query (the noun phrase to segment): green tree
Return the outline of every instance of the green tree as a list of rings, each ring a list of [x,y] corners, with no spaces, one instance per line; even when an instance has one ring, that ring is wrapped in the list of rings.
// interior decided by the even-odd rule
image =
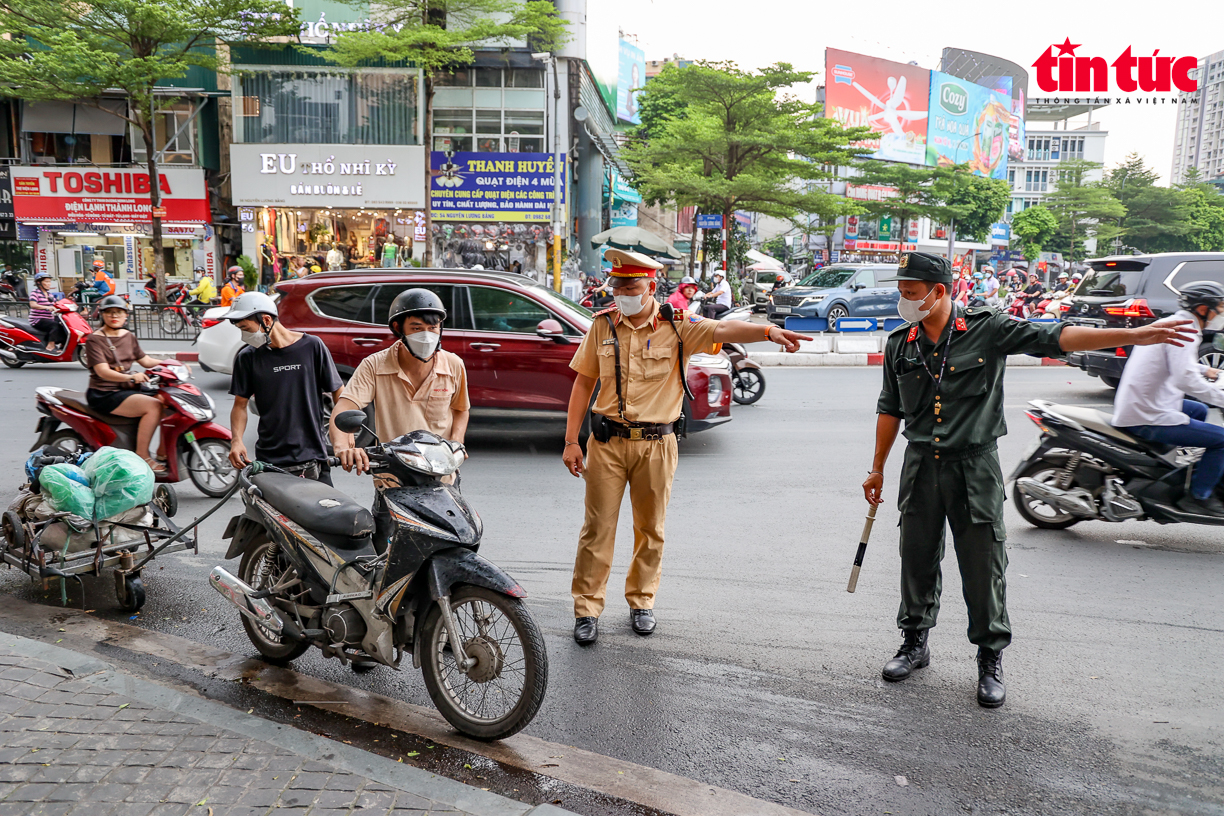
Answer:
[[[88,0],[9,0],[0,3],[0,30],[7,34],[0,42],[0,94],[30,101],[72,101],[101,108],[101,94],[118,89],[127,96],[128,107],[118,115],[139,130],[146,146],[151,205],[156,209],[161,202],[157,155],[162,146],[157,139],[157,115],[178,102],[174,96],[155,93],[158,86],[168,80],[182,78],[193,67],[216,71],[228,70],[226,63],[217,55],[216,42],[262,41],[274,37],[297,35],[300,27],[296,11],[280,0]],[[158,301],[165,300],[165,274],[161,218],[152,216],[153,257]]]
[[[955,227],[957,234],[971,241],[982,243],[988,242],[992,226],[1001,220],[1011,195],[1011,186],[1004,180],[986,178],[972,174],[961,168],[954,168],[952,172],[945,173],[936,186],[944,198],[945,206],[955,212]]]
[[[1224,197],[1212,185],[1193,180],[1198,178],[1187,173],[1187,182],[1181,186],[1181,190],[1186,199],[1190,228],[1185,237],[1186,248],[1201,251],[1224,252]]]
[[[834,120],[822,117],[820,104],[803,102],[787,92],[792,86],[809,82],[814,75],[781,63],[756,71],[745,71],[732,62],[697,62],[684,67],[670,66],[646,84],[640,98],[644,118],[623,151],[634,173],[633,184],[647,202],[699,207],[700,211],[721,214],[729,220],[736,209],[783,218],[809,232],[833,231],[838,217],[863,211],[854,201],[828,192],[828,182],[835,177],[835,168],[856,164],[861,149],[854,145],[872,135],[867,128],[844,128]],[[806,214],[818,215],[820,224],[810,227]]]
[[[761,251],[768,256],[783,260],[787,259],[789,255],[789,249],[784,235],[780,235],[775,236],[763,244]]]
[[[1103,184],[1127,210],[1118,221],[1120,236],[1130,245],[1145,252],[1176,251],[1185,247],[1187,234],[1191,231],[1189,198],[1183,190],[1155,185],[1160,175],[1146,166],[1143,159],[1136,153],[1131,153],[1121,165],[1106,173]]]
[[[1012,247],[1020,250],[1030,263],[1035,262],[1043,251],[1046,244],[1056,233],[1058,224],[1054,215],[1044,206],[1036,205],[1014,214],[1011,221]]]
[[[853,183],[891,188],[896,193],[886,198],[860,202],[861,208],[874,218],[890,217],[894,224],[900,224],[903,236],[907,220],[927,217],[939,223],[948,223],[956,217],[956,210],[947,206],[946,198],[951,190],[950,184],[942,183],[948,174],[944,169],[878,161],[867,161],[860,164],[860,176],[853,179]]]
[[[380,60],[403,60],[411,62],[422,71],[424,81],[425,121],[422,135],[428,156],[433,144],[433,105],[436,81],[439,75],[474,62],[476,49],[504,48],[507,43],[526,41],[535,51],[552,51],[567,39],[567,23],[559,16],[553,3],[546,0],[379,0],[376,6],[379,27],[373,30],[341,32],[323,56],[339,65],[354,67]],[[431,174],[426,172],[424,189],[426,233],[432,235],[430,201]],[[432,266],[433,242],[427,240],[422,260],[424,267]],[[362,9],[370,7],[368,0],[343,0]]]
[[[1082,260],[1086,254],[1084,243],[1088,238],[1095,238],[1100,248],[1119,234],[1118,222],[1126,215],[1126,209],[1102,183],[1089,181],[1086,174],[1100,167],[1099,163],[1080,160],[1064,161],[1059,166],[1055,192],[1048,196],[1044,204],[1055,216],[1059,227],[1051,242],[1051,248],[1070,260]]]

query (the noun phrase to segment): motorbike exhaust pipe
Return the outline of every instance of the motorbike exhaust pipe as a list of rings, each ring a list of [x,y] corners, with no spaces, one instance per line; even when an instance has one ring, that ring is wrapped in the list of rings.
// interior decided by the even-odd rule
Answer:
[[[1059,488],[1052,486],[1029,477],[1024,477],[1016,480],[1015,488],[1025,495],[1038,500],[1055,508],[1073,515],[1088,518],[1094,518],[1099,515],[1097,509],[1093,503]]]
[[[216,591],[228,600],[243,614],[249,617],[262,627],[278,635],[285,630],[285,621],[266,599],[250,597],[256,590],[220,566],[216,566],[209,575],[209,583]]]

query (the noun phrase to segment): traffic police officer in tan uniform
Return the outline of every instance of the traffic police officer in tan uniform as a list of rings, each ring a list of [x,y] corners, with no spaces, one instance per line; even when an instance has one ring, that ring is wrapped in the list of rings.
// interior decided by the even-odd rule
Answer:
[[[1191,337],[1181,328],[1188,322],[1128,329],[1096,329],[1065,324],[1039,324],[1008,316],[990,307],[961,309],[949,297],[954,277],[946,257],[915,251],[902,255],[896,277],[901,295],[898,311],[909,322],[886,338],[883,386],[878,402],[875,459],[863,487],[869,503],[881,504],[884,465],[903,421],[908,442],[897,495],[900,516],[901,602],[897,620],[904,637],[898,653],[882,668],[884,680],[901,681],[929,663],[928,630],[935,626],[940,599],[946,524],[951,527],[969,618],[968,638],[978,649],[978,704],[988,708],[1002,706],[1005,696],[1000,654],[1012,638],[1005,602],[1005,532],[1003,520],[1003,479],[997,453],[997,438],[1005,434],[1002,380],[1008,354],[1058,356],[1065,352],[1164,343],[1182,344]]]
[[[656,627],[652,610],[661,572],[665,515],[677,462],[676,423],[683,411],[685,366],[689,357],[719,343],[773,340],[793,352],[804,337],[776,326],[705,319],[694,313],[662,308],[655,298],[657,262],[638,253],[609,248],[605,256],[612,265],[609,279],[617,306],[598,313],[570,365],[577,373],[570,398],[563,461],[573,475],[586,477],[586,514],[579,540],[572,585],[576,621],[574,637],[579,644],[593,643],[598,635],[597,622],[604,606],[619,512],[627,483],[633,511],[634,550],[625,588],[632,628],[639,635],[650,635]],[[578,438],[596,384],[601,385],[594,405],[586,464]]]

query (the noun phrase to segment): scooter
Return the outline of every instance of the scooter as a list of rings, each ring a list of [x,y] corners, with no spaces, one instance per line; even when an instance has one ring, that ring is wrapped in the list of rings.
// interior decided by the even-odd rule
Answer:
[[[19,368],[30,362],[52,363],[77,362],[86,368],[85,341],[94,330],[80,313],[78,304],[66,297],[51,304],[55,318],[65,330],[67,341],[55,351],[49,351],[42,333],[34,328],[28,320],[0,314],[0,362],[11,368]]]
[[[210,585],[238,608],[245,631],[259,653],[275,664],[293,660],[313,648],[354,667],[381,665],[397,668],[409,653],[414,667],[421,669],[429,695],[447,721],[465,735],[482,740],[502,739],[519,731],[531,721],[545,697],[548,665],[543,637],[522,600],[527,594],[512,577],[476,554],[483,530],[479,516],[467,505],[457,487],[441,480],[457,472],[465,457],[463,446],[425,431],[415,431],[366,449],[376,490],[375,509],[381,520],[347,495],[319,482],[307,481],[258,462],[240,471],[238,488],[246,509],[230,521],[224,537],[231,542],[224,559],[241,558],[237,577],[219,565],[210,573]],[[344,411],[335,417],[336,427],[349,434],[365,430],[363,411]]]
[[[189,383],[190,371],[183,365],[161,365],[148,371],[149,381],[140,388],[141,392],[159,397],[166,406],[159,427],[167,457],[165,472],[156,473],[156,482],[175,483],[187,478],[208,497],[224,496],[236,481],[237,474],[228,459],[231,437],[229,429],[215,423],[216,406],[211,397]],[[38,438],[31,450],[47,444],[73,454],[108,446],[135,451],[138,419],[101,413],[90,407],[83,392],[55,387],[37,387],[36,408],[42,415],[37,426]]]
[[[765,381],[761,367],[758,363],[748,358],[745,348],[737,343],[723,342],[722,351],[732,363],[732,398],[735,403],[743,405],[753,404],[760,400],[765,391]]]
[[[1090,408],[1055,404],[1044,400],[1034,400],[1026,414],[1043,432],[1008,479],[1014,483],[1013,500],[1023,519],[1040,528],[1062,530],[1086,519],[1119,522],[1130,519],[1153,520],[1161,524],[1180,522],[1224,526],[1224,518],[1184,512],[1175,505],[1187,492],[1194,463],[1176,447],[1142,440],[1110,425],[1110,415]]]

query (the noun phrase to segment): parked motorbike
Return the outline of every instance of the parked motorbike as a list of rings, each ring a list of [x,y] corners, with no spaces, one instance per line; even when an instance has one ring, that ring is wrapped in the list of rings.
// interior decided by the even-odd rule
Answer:
[[[383,524],[344,492],[256,463],[240,471],[239,489],[246,511],[231,520],[224,536],[231,541],[225,560],[241,556],[237,577],[218,565],[209,576],[212,586],[239,609],[250,642],[269,662],[288,662],[314,647],[346,664],[398,666],[407,654],[421,671],[429,695],[446,720],[464,734],[482,740],[504,739],[530,723],[545,697],[548,661],[541,633],[522,600],[527,594],[508,574],[476,554],[483,530],[479,516],[467,505],[457,487],[441,480],[456,473],[465,456],[463,446],[425,431],[415,431],[367,449],[376,491],[375,508],[386,508]],[[336,426],[349,434],[363,431],[364,412],[346,410],[335,417]]]
[[[232,432],[215,422],[215,404],[211,397],[189,383],[190,371],[183,365],[164,365],[148,370],[149,380],[139,388],[144,393],[159,397],[166,406],[159,427],[167,457],[166,470],[156,475],[157,482],[175,483],[187,478],[208,497],[225,496],[237,477],[228,457]],[[84,392],[54,387],[40,387],[36,389],[36,407],[41,416],[37,427],[38,437],[32,449],[46,444],[71,453],[94,450],[107,445],[135,451],[138,419],[97,412],[87,404]]]
[[[1188,513],[1176,507],[1176,503],[1187,493],[1193,462],[1176,447],[1142,440],[1110,425],[1110,415],[1090,408],[1055,404],[1044,400],[1034,400],[1027,415],[1043,432],[1011,476],[1014,503],[1021,516],[1032,525],[1047,529],[1065,529],[1085,519],[1118,522],[1133,519],[1217,525],[1224,525],[1224,518]]]
[[[0,281],[0,302],[11,303],[18,301],[18,296],[16,288],[13,284],[5,281]]]
[[[33,327],[28,320],[10,316],[0,315],[0,362],[11,368],[19,368],[30,362],[59,363],[76,361],[86,368],[85,343],[93,329],[81,314],[79,305],[70,299],[64,298],[51,305],[55,318],[65,330],[67,339],[56,351],[47,351],[45,336]]]
[[[185,285],[180,284],[167,287],[166,296],[170,304],[161,310],[159,317],[161,328],[169,334],[179,334],[189,327],[196,328],[201,328],[201,319],[198,312],[190,306],[194,301]]]

